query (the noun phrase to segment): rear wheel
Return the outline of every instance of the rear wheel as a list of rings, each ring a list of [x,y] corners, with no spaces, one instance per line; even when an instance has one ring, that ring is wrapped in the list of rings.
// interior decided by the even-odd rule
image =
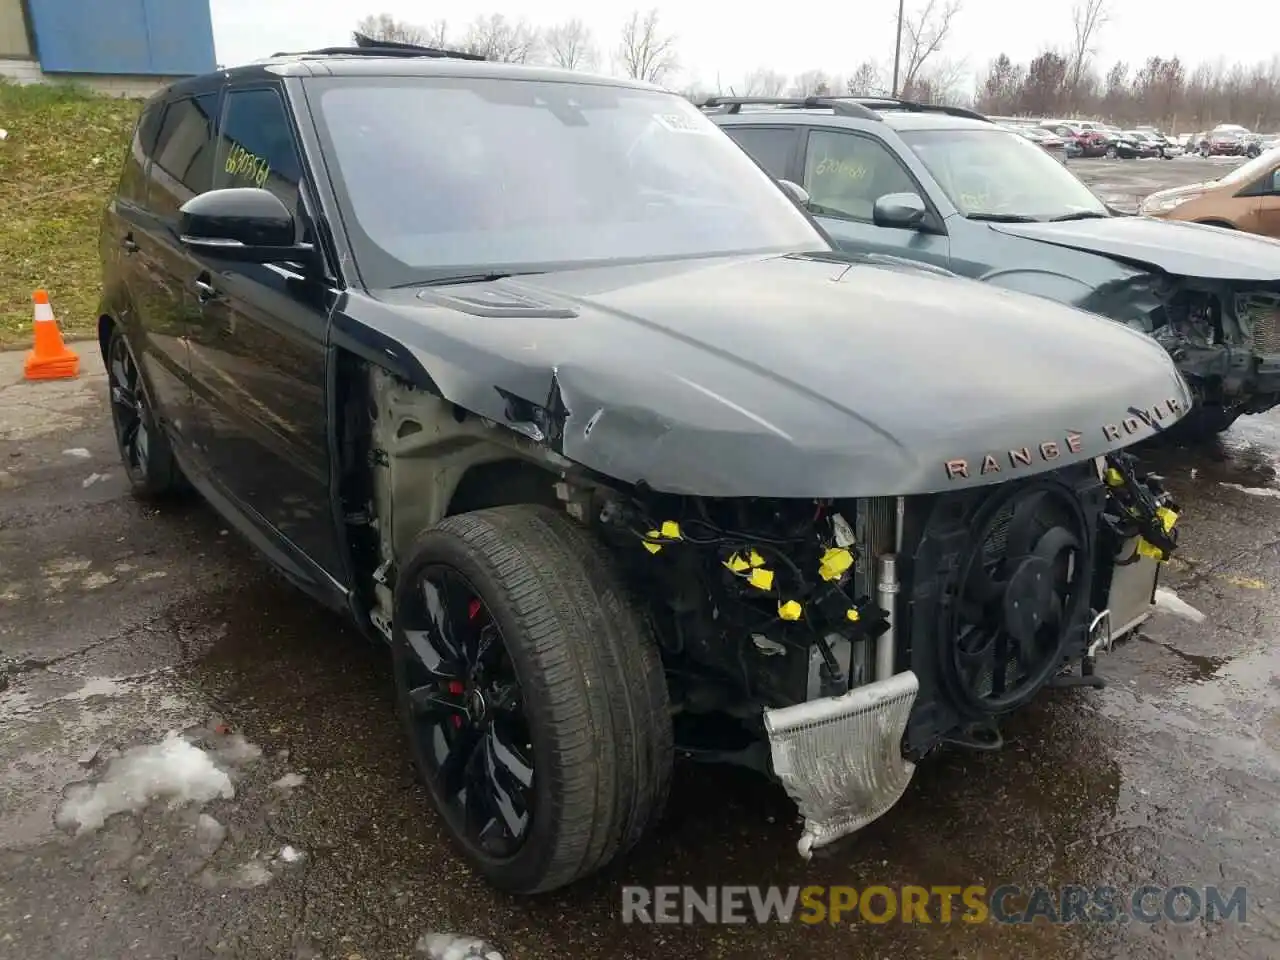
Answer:
[[[110,335],[107,351],[107,369],[112,420],[119,452],[134,494],[146,498],[160,497],[178,492],[185,486],[167,438],[160,429],[152,411],[133,350],[123,329],[117,326]]]
[[[673,758],[671,716],[665,679],[657,647],[643,617],[630,601],[603,548],[566,516],[548,508],[516,505],[457,515],[422,533],[410,549],[396,580],[393,647],[399,706],[416,765],[451,836],[477,871],[498,888],[525,894],[555,889],[594,872],[633,846],[666,805]]]

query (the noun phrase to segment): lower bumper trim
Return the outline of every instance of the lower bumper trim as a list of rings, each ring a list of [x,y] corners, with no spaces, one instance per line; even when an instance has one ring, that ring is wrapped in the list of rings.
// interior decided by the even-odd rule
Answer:
[[[920,685],[915,673],[907,671],[838,695],[763,712],[774,772],[804,817],[804,829],[797,846],[802,857],[809,859],[813,850],[857,831],[886,813],[904,794],[916,767],[902,755],[902,740]]]

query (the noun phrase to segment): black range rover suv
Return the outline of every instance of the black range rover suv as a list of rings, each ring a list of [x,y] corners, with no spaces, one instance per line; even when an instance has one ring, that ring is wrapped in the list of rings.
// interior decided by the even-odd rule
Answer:
[[[528,893],[572,883],[635,844],[664,807],[675,752],[752,764],[782,782],[805,816],[801,853],[853,832],[894,806],[921,758],[944,743],[996,747],[999,719],[1050,683],[1095,682],[1094,657],[1148,616],[1160,562],[1174,546],[1174,507],[1124,449],[1181,418],[1191,397],[1168,355],[1144,335],[1069,307],[915,267],[839,253],[757,165],[691,103],[647,84],[469,59],[442,51],[367,46],[287,56],[177,83],[146,104],[103,226],[100,337],[120,451],[138,495],[159,497],[189,483],[304,590],[390,644],[406,740],[439,814],[473,867],[501,888]]]

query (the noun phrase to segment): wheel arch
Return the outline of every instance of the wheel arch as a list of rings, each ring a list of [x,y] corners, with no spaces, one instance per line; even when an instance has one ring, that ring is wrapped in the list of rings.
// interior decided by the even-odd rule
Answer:
[[[435,393],[415,386],[381,365],[339,348],[335,448],[339,453],[340,498],[358,582],[372,609],[390,610],[391,597],[384,582],[408,552],[419,534],[448,517],[494,507],[529,504],[561,508],[555,487],[575,466],[546,445],[503,424],[479,418]]]

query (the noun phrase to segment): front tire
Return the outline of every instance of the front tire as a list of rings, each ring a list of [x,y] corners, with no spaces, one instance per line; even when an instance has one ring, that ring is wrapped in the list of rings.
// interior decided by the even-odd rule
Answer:
[[[419,772],[451,836],[473,867],[496,888],[528,895],[562,887],[595,872],[632,847],[664,810],[674,761],[670,704],[658,648],[644,618],[630,601],[603,547],[564,514],[544,507],[515,505],[455,515],[419,535],[396,576],[393,649],[399,708]]]
[[[185,485],[167,438],[156,422],[133,350],[123,329],[116,325],[109,336],[107,351],[107,369],[112,419],[118,450],[134,495],[143,499],[156,499],[183,491]]]
[[[1224,408],[1218,405],[1205,405],[1197,404],[1182,419],[1170,429],[1174,439],[1190,444],[1200,444],[1212,441],[1231,427],[1241,415],[1241,411]]]

